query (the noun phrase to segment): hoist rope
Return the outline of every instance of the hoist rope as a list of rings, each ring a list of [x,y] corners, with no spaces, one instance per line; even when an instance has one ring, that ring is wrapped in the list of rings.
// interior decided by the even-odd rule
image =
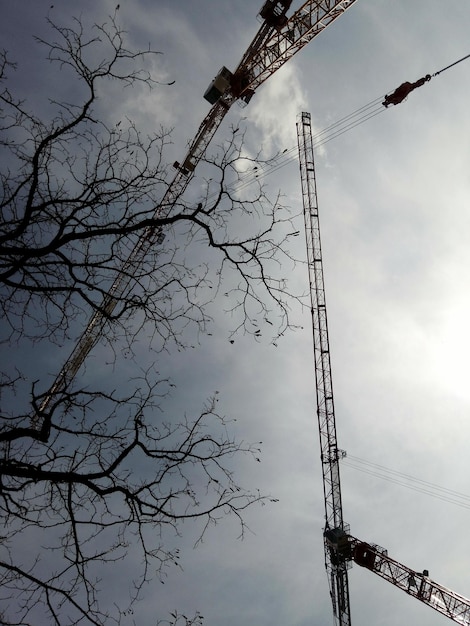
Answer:
[[[432,75],[434,77],[438,75],[456,65],[469,58],[470,58],[470,54],[469,54],[449,65],[440,70]]]
[[[360,107],[351,113],[339,119],[314,135],[313,140],[314,148],[318,148],[378,115],[386,110],[382,105],[383,95]],[[231,184],[227,185],[230,191],[240,191],[247,187],[257,180],[271,174],[276,172],[298,158],[298,149],[296,145],[291,148],[286,149],[273,159],[274,162],[266,166],[258,165],[253,168],[239,174],[239,178]],[[432,74],[432,78],[436,76],[467,59],[470,58],[470,53],[460,59]],[[214,193],[209,196],[208,200],[218,194]]]
[[[317,148],[322,146],[345,133],[371,119],[385,110],[380,103],[383,97],[380,97],[375,99],[336,121],[314,135],[313,140],[314,147]],[[276,172],[290,163],[298,159],[298,147],[294,146],[286,149],[273,159],[273,162],[265,166],[259,164],[245,172],[240,173],[238,179],[228,186],[230,191],[240,191],[247,187],[257,180],[263,177]],[[218,194],[214,193],[209,196],[209,198],[213,197]]]
[[[341,462],[341,464],[385,481],[390,482],[414,491],[419,492],[460,507],[470,509],[470,495],[465,494],[410,475],[348,454]]]

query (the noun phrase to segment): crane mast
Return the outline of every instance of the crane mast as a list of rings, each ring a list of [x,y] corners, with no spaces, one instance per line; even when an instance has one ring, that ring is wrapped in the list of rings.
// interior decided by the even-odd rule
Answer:
[[[338,448],[336,429],[326,306],[319,219],[310,114],[303,111],[297,124],[297,131],[307,252],[307,258],[313,327],[314,363],[316,386],[317,411],[323,480],[325,512],[324,544],[325,552],[325,563],[328,574],[335,621],[339,626],[349,626],[351,622],[349,596],[348,574],[351,558],[347,550],[338,549],[345,541],[348,546],[348,528],[343,519],[340,478],[339,460],[345,454]]]
[[[308,0],[288,19],[286,15],[293,0],[266,0],[260,12],[263,23],[233,74],[227,71],[227,78],[221,82],[224,87],[211,102],[213,106],[202,122],[182,163],[175,162],[176,172],[159,205],[155,207],[153,216],[155,220],[160,220],[169,214],[176,200],[184,191],[189,183],[195,169],[226,114],[235,101],[241,100],[248,104],[256,88],[353,4],[357,0]],[[40,439],[48,439],[48,420],[39,421],[46,415],[54,398],[69,387],[87,356],[103,334],[107,320],[111,318],[124,293],[128,290],[133,278],[151,248],[162,241],[162,226],[156,225],[145,228],[132,251],[117,272],[116,277],[98,309],[93,313],[86,327],[50,389],[44,394],[36,415],[32,419],[33,427],[40,431]]]

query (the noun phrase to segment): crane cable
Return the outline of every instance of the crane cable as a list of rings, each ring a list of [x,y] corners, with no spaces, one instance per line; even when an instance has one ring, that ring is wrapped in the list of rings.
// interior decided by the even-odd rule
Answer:
[[[383,97],[381,96],[360,107],[351,113],[341,118],[317,133],[313,138],[313,144],[315,148],[318,148],[378,115],[387,109],[381,105]],[[298,146],[293,146],[292,148],[286,149],[272,159],[271,163],[265,167],[258,165],[253,168],[240,173],[238,179],[227,186],[229,191],[239,192],[261,178],[276,172],[298,158]],[[429,76],[435,77],[467,59],[470,58],[469,54],[454,62]],[[209,195],[207,199],[211,199],[219,194],[215,193]]]
[[[366,104],[328,126],[319,132],[313,137],[314,147],[319,147],[323,145],[371,119],[385,110],[380,102],[383,97],[379,97]],[[285,150],[278,156],[278,162],[264,169],[257,166],[256,171],[250,170],[245,173],[241,174],[240,178],[229,187],[233,190],[238,191],[243,189],[259,178],[275,172],[297,158],[297,145],[291,148]],[[445,71],[469,58],[470,58],[470,53],[460,59],[432,74],[431,77],[437,76]]]
[[[470,509],[470,495],[447,488],[425,480],[416,478],[408,474],[388,468],[382,465],[368,461],[359,457],[348,454],[342,459],[341,464],[379,479],[387,481],[417,492],[419,492],[466,509]]]
[[[347,115],[326,127],[317,133],[313,138],[315,148],[322,146],[368,120],[385,111],[380,102],[383,97],[378,97]],[[272,161],[268,166],[258,165],[244,172],[239,173],[239,178],[231,184],[227,185],[229,190],[239,192],[261,178],[276,172],[298,158],[298,149],[297,145],[283,151],[271,160]],[[208,199],[215,197],[217,193],[210,194]]]
[[[449,65],[440,70],[432,75],[433,77],[437,76],[447,70],[456,65],[469,58],[470,58],[470,54],[469,54]]]

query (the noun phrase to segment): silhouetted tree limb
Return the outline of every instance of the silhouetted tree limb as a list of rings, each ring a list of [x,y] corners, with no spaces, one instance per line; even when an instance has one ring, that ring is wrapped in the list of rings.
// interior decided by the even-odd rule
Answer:
[[[99,90],[112,78],[130,86],[140,82],[151,88],[155,82],[145,70],[129,70],[128,64],[158,53],[153,51],[131,52],[124,46],[123,33],[113,19],[106,25],[97,27],[99,36],[88,38],[77,20],[74,28],[63,28],[50,23],[59,38],[53,45],[42,40],[51,61],[74,72],[86,89],[81,104],[53,103],[55,114],[45,122],[34,115],[4,87],[0,99],[3,106],[1,140],[9,156],[0,176],[2,181],[0,244],[0,282],[3,286],[2,311],[13,335],[26,334],[36,339],[47,338],[59,342],[70,335],[70,319],[79,316],[82,310],[99,309],[117,273],[124,264],[139,234],[147,228],[163,229],[165,240],[141,267],[132,268],[133,289],[122,296],[120,305],[112,314],[121,320],[132,318],[136,309],[156,326],[160,344],[179,338],[182,328],[191,322],[203,329],[209,320],[199,301],[205,302],[217,292],[207,293],[234,270],[239,276],[238,291],[244,300],[260,303],[265,295],[269,296],[263,307],[274,306],[283,316],[282,327],[287,324],[284,280],[276,279],[268,270],[268,262],[285,249],[286,224],[291,218],[278,199],[272,204],[259,185],[243,198],[236,191],[243,171],[260,163],[258,158],[242,158],[243,134],[237,129],[217,157],[207,162],[209,179],[199,200],[189,204],[183,199],[154,213],[166,188],[167,170],[162,156],[170,135],[162,129],[152,136],[145,135],[128,119],[111,124],[95,112]],[[201,238],[217,252],[217,269],[210,270],[202,260],[194,267],[187,262],[187,249],[200,249]],[[90,66],[85,61],[94,45],[100,53],[104,44],[109,57]],[[234,238],[232,229],[242,219],[252,227],[249,236]],[[4,83],[13,67],[3,52],[0,77]],[[246,328],[243,316],[238,323]]]
[[[259,339],[263,325],[276,337],[290,326],[289,305],[292,300],[285,278],[295,261],[288,248],[294,226],[280,196],[271,201],[260,183],[245,187],[253,171],[276,162],[245,153],[243,132],[238,129],[200,164],[199,187],[156,213],[170,174],[163,155],[170,136],[164,128],[149,137],[127,118],[112,121],[99,102],[110,79],[126,86],[158,87],[145,65],[158,52],[129,50],[122,30],[113,16],[90,35],[77,19],[70,28],[50,23],[55,41],[38,40],[50,61],[80,84],[81,97],[72,103],[50,99],[48,112],[41,117],[8,89],[8,74],[16,69],[6,52],[0,52],[0,142],[4,156],[0,158],[2,193],[0,200],[0,305],[4,323],[1,340],[8,351],[0,380],[2,403],[0,422],[0,513],[3,528],[0,555],[0,600],[11,609],[2,619],[10,624],[114,624],[129,613],[148,581],[179,562],[178,550],[168,547],[168,530],[177,535],[184,520],[195,520],[203,537],[207,528],[229,514],[237,518],[242,536],[245,529],[243,512],[263,496],[240,487],[234,475],[232,458],[238,454],[259,455],[259,446],[240,444],[229,435],[226,420],[217,410],[217,394],[193,417],[164,414],[171,382],[149,368],[122,393],[74,386],[54,394],[38,426],[34,419],[48,390],[41,371],[32,386],[13,355],[76,339],[91,311],[101,310],[105,296],[140,234],[150,226],[165,235],[141,266],[132,269],[132,288],[121,295],[118,307],[110,313],[104,339],[110,339],[117,362],[123,349],[132,357],[134,342],[145,330],[155,351],[181,349],[195,335],[207,332],[211,322],[210,304],[219,299],[234,321],[230,332],[247,332]],[[139,563],[141,570],[128,569],[133,586],[129,600],[114,608],[102,599],[102,579],[116,562],[127,571],[128,563]],[[168,623],[174,626],[200,625],[202,616],[188,618],[176,612]]]
[[[23,624],[32,615],[41,624],[41,608],[58,623],[88,623],[97,624],[118,622],[120,617],[103,610],[99,600],[99,579],[104,565],[125,561],[131,547],[134,560],[138,549],[144,568],[134,580],[134,600],[151,576],[149,566],[161,574],[168,564],[178,564],[179,552],[166,549],[163,537],[165,527],[178,532],[180,523],[187,519],[201,520],[201,537],[207,528],[229,514],[236,515],[243,536],[245,525],[242,514],[249,505],[262,499],[261,494],[247,492],[236,483],[228,461],[237,453],[259,454],[258,446],[242,446],[228,435],[226,419],[216,412],[217,395],[213,397],[197,417],[169,422],[155,420],[155,398],[161,396],[146,374],[132,397],[118,398],[113,394],[78,394],[68,398],[69,406],[52,425],[48,446],[11,444],[0,462],[0,511],[8,526],[4,550],[9,558],[0,559],[0,597],[11,604],[15,602]],[[43,546],[53,551],[49,566],[39,555],[27,566],[20,566],[14,559],[22,544],[39,532]],[[72,618],[63,622],[63,611]],[[100,407],[98,419],[95,405]]]

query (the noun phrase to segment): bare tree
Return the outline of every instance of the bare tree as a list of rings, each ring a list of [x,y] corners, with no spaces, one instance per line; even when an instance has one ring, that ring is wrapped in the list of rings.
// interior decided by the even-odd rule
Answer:
[[[203,624],[204,616],[197,612],[194,616],[188,617],[175,611],[171,613],[171,620],[159,621],[156,626],[202,626]]]
[[[260,494],[246,491],[237,484],[230,469],[230,459],[237,452],[259,453],[257,446],[242,446],[229,436],[225,418],[216,412],[217,395],[211,400],[199,415],[175,423],[160,416],[158,398],[166,393],[164,382],[150,383],[150,376],[144,376],[131,396],[118,398],[115,394],[77,392],[68,394],[67,405],[55,411],[60,416],[53,424],[50,440],[44,445],[16,441],[10,446],[1,463],[2,488],[0,505],[6,528],[2,552],[0,597],[16,608],[14,623],[70,623],[108,624],[130,609],[125,603],[115,615],[98,598],[106,565],[125,562],[131,550],[132,558],[142,564],[142,569],[134,579],[130,605],[137,599],[143,586],[156,570],[164,576],[164,566],[179,563],[179,552],[166,548],[167,528],[178,532],[179,524],[188,519],[202,520],[201,538],[208,526],[231,512],[237,517],[244,533],[243,511],[252,503],[261,500]],[[34,546],[39,537],[40,547],[26,555],[22,549],[24,545]]]
[[[59,39],[52,44],[42,41],[50,60],[74,73],[86,91],[80,104],[51,101],[58,113],[48,122],[37,118],[5,88],[0,95],[3,107],[1,144],[4,150],[2,181],[0,248],[0,279],[5,295],[0,305],[13,333],[59,341],[70,332],[70,319],[75,319],[85,307],[99,308],[117,272],[125,261],[139,233],[149,226],[164,230],[165,245],[158,246],[132,277],[135,282],[131,294],[126,292],[113,316],[122,320],[131,318],[137,310],[153,323],[163,345],[169,338],[176,339],[188,322],[194,322],[203,330],[206,320],[202,304],[207,300],[208,287],[217,289],[227,264],[239,274],[240,299],[249,315],[248,301],[262,302],[264,291],[285,316],[285,282],[264,271],[262,263],[280,255],[288,214],[278,200],[271,204],[260,186],[243,198],[236,192],[242,171],[259,165],[255,159],[242,158],[242,134],[237,128],[217,158],[208,160],[212,166],[203,194],[190,204],[182,198],[154,214],[166,187],[167,168],[163,161],[163,148],[170,137],[163,129],[156,135],[144,136],[126,119],[111,125],[95,111],[101,83],[117,79],[125,85],[155,86],[152,77],[143,69],[129,69],[129,64],[158,53],[152,51],[132,52],[124,46],[124,34],[112,19],[108,25],[97,26],[97,37],[87,37],[78,21],[73,29],[51,25]],[[201,262],[195,267],[188,262],[188,247],[202,240],[216,252],[217,268],[211,270]],[[230,231],[234,222],[238,223],[243,215],[252,230],[244,237],[234,237]],[[0,77],[4,82],[12,66],[5,52],[0,58]],[[98,60],[90,67],[90,59]]]
[[[117,360],[124,344],[129,351],[142,328],[151,329],[154,350],[183,348],[188,338],[209,330],[211,301],[222,299],[233,316],[233,332],[248,332],[260,337],[260,318],[279,336],[290,326],[285,261],[292,260],[287,243],[293,232],[291,217],[278,196],[272,203],[259,183],[244,190],[247,174],[270,163],[244,153],[243,134],[239,129],[204,162],[198,188],[155,214],[169,177],[163,154],[170,135],[163,129],[153,136],[144,135],[127,118],[111,123],[99,99],[110,79],[130,87],[163,88],[145,68],[157,51],[132,51],[126,46],[124,32],[112,17],[89,35],[78,20],[69,28],[50,23],[55,40],[37,40],[47,51],[47,58],[78,81],[82,96],[76,103],[50,100],[49,116],[38,117],[8,89],[8,73],[16,69],[5,51],[0,55],[1,182],[0,266],[1,304],[4,321],[3,345],[21,351],[76,338],[90,310],[98,310],[140,233],[150,226],[161,231],[160,242],[132,275],[132,289],[125,291],[109,318],[106,339],[112,339]],[[239,444],[229,435],[225,418],[217,412],[217,393],[192,417],[169,418],[162,410],[172,383],[150,368],[134,380],[127,395],[75,386],[58,393],[49,406],[42,436],[30,424],[47,392],[41,379],[26,392],[22,366],[9,359],[1,373],[2,412],[1,417],[0,508],[4,530],[0,562],[0,597],[9,603],[8,623],[105,624],[119,622],[153,574],[163,575],[165,565],[178,563],[178,553],[166,545],[166,528],[178,533],[180,523],[187,519],[202,520],[201,532],[228,513],[235,515],[244,531],[243,511],[262,496],[241,488],[235,480],[230,459],[237,453],[259,454],[258,446]],[[134,588],[128,603],[113,609],[99,598],[105,564],[121,563],[140,549],[141,570],[134,578]],[[200,623],[200,614],[189,619],[176,613],[173,623]],[[25,554],[24,545],[38,547]]]

